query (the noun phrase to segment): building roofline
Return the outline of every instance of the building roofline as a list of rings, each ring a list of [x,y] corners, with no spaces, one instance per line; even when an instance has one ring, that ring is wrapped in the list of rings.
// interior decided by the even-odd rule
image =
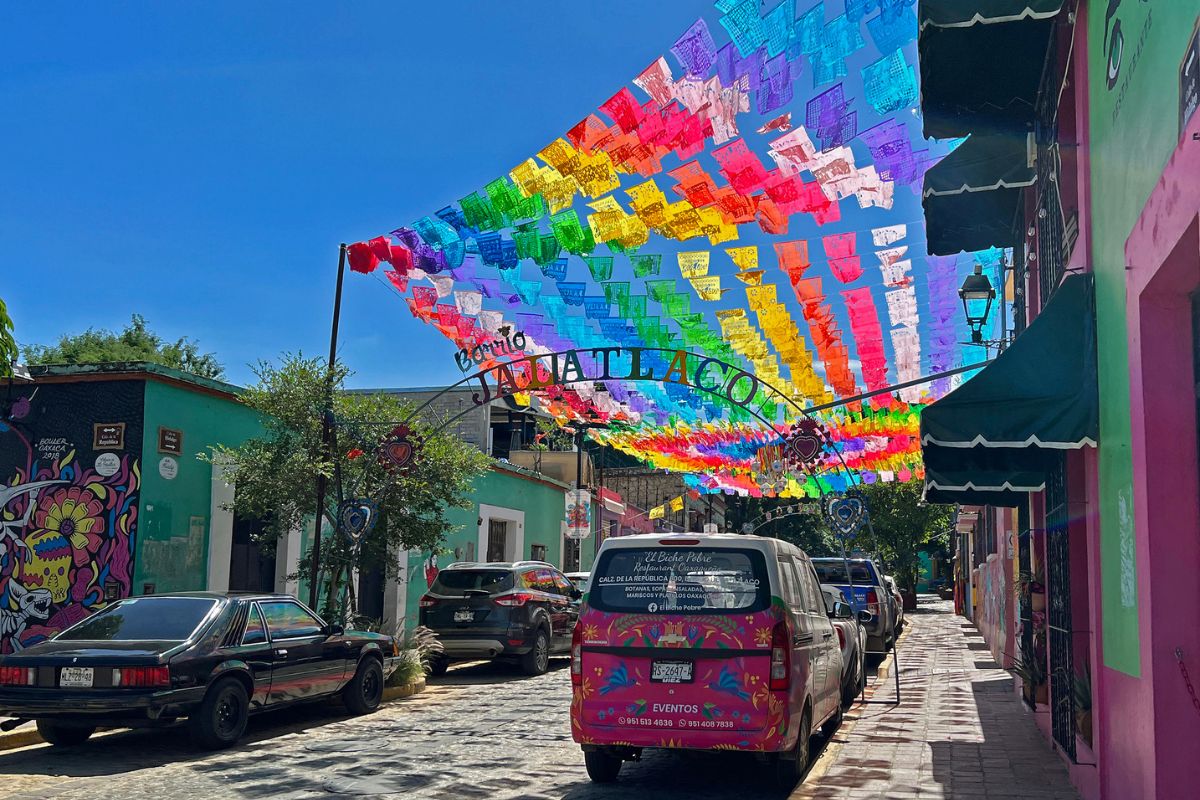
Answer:
[[[540,473],[510,463],[505,461],[493,460],[489,468],[496,471],[505,472],[532,482],[542,483],[557,489],[568,490],[573,489],[570,485]]]
[[[233,384],[192,374],[185,371],[146,361],[131,362],[105,362],[81,364],[59,364],[28,366],[34,384],[82,382],[109,380],[153,380],[186,389],[219,396],[228,399],[235,400],[244,392],[244,388]]]

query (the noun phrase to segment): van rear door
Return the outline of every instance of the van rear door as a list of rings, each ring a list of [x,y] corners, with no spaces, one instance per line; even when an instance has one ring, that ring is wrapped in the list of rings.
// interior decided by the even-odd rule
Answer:
[[[773,606],[765,553],[755,548],[700,545],[674,545],[613,548],[604,551],[592,573],[586,611],[581,618],[583,698],[582,713],[585,724],[620,728],[658,730],[667,738],[672,731],[749,732],[780,724],[782,713],[769,694],[772,636],[783,615]]]

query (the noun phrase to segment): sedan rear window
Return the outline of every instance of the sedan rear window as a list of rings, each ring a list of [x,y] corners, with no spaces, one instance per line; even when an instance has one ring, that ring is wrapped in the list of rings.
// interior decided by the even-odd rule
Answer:
[[[511,572],[506,570],[467,570],[441,570],[429,590],[433,594],[443,596],[466,596],[470,593],[485,592],[490,595],[513,589],[513,577]]]
[[[591,574],[588,604],[600,610],[614,612],[687,614],[731,611],[748,612],[766,609],[770,603],[770,586],[763,555],[758,550],[744,549],[663,547],[659,548],[616,548],[605,552]]]
[[[144,640],[167,641],[185,641],[191,636],[218,602],[210,598],[144,597],[124,600],[97,613],[73,627],[57,635],[54,639],[76,641],[135,641]]]
[[[847,585],[852,581],[848,580],[844,562],[840,560],[833,560],[827,561],[814,559],[813,564],[821,583],[840,585]],[[853,583],[860,585],[875,585],[876,581],[873,572],[865,563],[851,561],[850,566]]]

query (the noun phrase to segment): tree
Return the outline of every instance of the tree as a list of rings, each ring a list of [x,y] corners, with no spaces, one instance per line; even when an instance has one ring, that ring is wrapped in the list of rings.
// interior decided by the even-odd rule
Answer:
[[[205,459],[223,464],[236,489],[233,511],[265,521],[260,537],[271,542],[307,524],[317,512],[315,492],[316,477],[323,474],[331,483],[321,513],[330,528],[337,530],[338,485],[345,498],[366,498],[379,505],[379,522],[356,550],[343,534],[327,535],[322,539],[320,560],[326,576],[324,610],[338,617],[340,593],[352,571],[380,568],[391,578],[398,573],[397,553],[410,549],[437,549],[451,529],[443,514],[447,507],[468,508],[472,481],[486,469],[488,458],[451,435],[434,431],[421,420],[409,420],[413,407],[393,395],[342,391],[349,370],[336,362],[330,383],[325,361],[286,353],[278,366],[261,361],[254,370],[258,381],[241,396],[241,401],[262,414],[265,433],[236,448],[218,447]],[[418,456],[408,470],[392,470],[378,457],[378,442],[402,421],[412,429],[411,439],[420,442]],[[323,438],[323,417],[332,391],[337,448],[328,456]],[[304,575],[311,566],[308,554],[302,560]]]
[[[953,506],[924,504],[921,500],[921,485],[918,480],[906,483],[877,483],[858,487],[857,491],[865,498],[869,511],[870,526],[859,531],[853,544],[869,552],[877,553],[891,571],[900,586],[908,590],[914,590],[918,579],[920,562],[918,554],[922,548],[939,542],[952,526]]]
[[[9,315],[4,301],[0,298],[0,378],[7,378],[11,376],[14,365],[18,356],[18,348],[13,333],[13,321]]]
[[[223,379],[224,369],[213,354],[200,352],[196,341],[183,337],[171,343],[150,330],[144,317],[134,313],[129,324],[119,334],[107,330],[90,328],[77,335],[62,335],[57,344],[48,346],[32,345],[25,348],[25,355],[29,364],[73,364],[146,361],[181,370],[204,378]]]

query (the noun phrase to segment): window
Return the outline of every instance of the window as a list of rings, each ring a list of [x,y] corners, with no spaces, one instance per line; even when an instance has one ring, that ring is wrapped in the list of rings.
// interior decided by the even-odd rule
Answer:
[[[850,583],[846,572],[845,563],[840,559],[831,559],[829,560],[816,560],[812,562],[817,574],[820,583],[839,585],[846,585]],[[871,569],[865,561],[849,561],[853,583],[857,585],[874,585],[876,581]]]
[[[531,544],[531,560],[540,561],[547,561],[547,546],[542,544]]]
[[[794,609],[802,609],[805,604],[800,588],[796,581],[796,576],[791,564],[791,558],[780,554],[778,558],[778,567],[781,583],[780,589],[783,599],[788,606]]]
[[[469,592],[482,592],[493,594],[509,590],[513,587],[512,575],[508,570],[449,569],[440,571],[430,589],[432,595],[464,597]]]
[[[556,593],[570,598],[572,592],[575,588],[571,581],[561,574],[554,573],[554,581],[556,588]]]
[[[793,561],[794,565],[797,570],[800,585],[804,587],[807,608],[809,612],[823,615],[827,614],[824,597],[813,569],[808,563],[800,561]]]
[[[767,608],[771,602],[765,558],[760,551],[748,549],[720,548],[649,547],[645,548],[615,548],[602,555],[591,576],[589,587],[589,603],[598,610],[614,612],[663,613],[681,614],[732,611],[747,613]]]
[[[143,640],[166,641],[183,641],[188,640],[213,609],[217,601],[203,598],[143,597],[126,599],[99,612],[57,635],[56,640],[85,641],[130,641]]]
[[[263,622],[261,614],[257,605],[252,605],[251,609],[248,616],[242,641],[242,645],[259,644],[267,641],[266,629]]]
[[[266,619],[266,624],[273,640],[308,637],[319,635],[324,627],[321,621],[295,603],[289,602],[262,602],[261,607]]]
[[[488,562],[504,562],[507,558],[507,544],[508,524],[506,520],[488,519],[488,534],[486,558]]]

